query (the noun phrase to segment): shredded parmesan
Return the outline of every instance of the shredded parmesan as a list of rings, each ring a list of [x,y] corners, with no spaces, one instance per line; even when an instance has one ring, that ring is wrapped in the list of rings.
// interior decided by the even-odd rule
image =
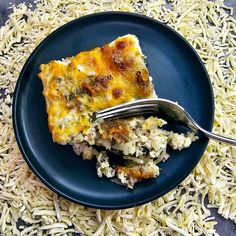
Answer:
[[[186,180],[176,188],[164,196],[148,204],[130,209],[112,211],[96,210],[77,205],[57,196],[41,183],[29,169],[21,155],[14,137],[11,115],[12,95],[19,74],[25,61],[37,45],[50,33],[62,25],[80,16],[96,12],[117,10],[135,12],[152,17],[166,23],[184,36],[197,51],[205,65],[210,77],[214,91],[215,101],[215,109],[214,132],[236,137],[236,52],[236,20],[229,16],[233,9],[225,6],[222,0],[211,1],[205,0],[170,0],[168,4],[163,0],[156,1],[152,0],[100,0],[37,0],[35,10],[25,4],[12,7],[12,13],[5,25],[0,30],[0,91],[4,96],[0,95],[0,222],[0,231],[5,235],[71,235],[75,232],[87,235],[188,235],[196,236],[205,235],[217,235],[214,227],[216,222],[211,216],[209,208],[215,207],[222,216],[236,222],[236,148],[222,143],[211,141],[199,164]],[[207,207],[203,201],[206,197],[210,203]],[[20,218],[25,224],[21,226],[17,223]]]

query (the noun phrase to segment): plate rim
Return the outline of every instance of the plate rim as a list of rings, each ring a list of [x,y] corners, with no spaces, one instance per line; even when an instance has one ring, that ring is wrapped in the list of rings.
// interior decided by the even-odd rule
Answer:
[[[60,27],[53,31],[42,40],[36,47],[30,55],[24,64],[20,72],[16,83],[15,88],[13,95],[12,114],[13,128],[18,146],[24,159],[29,167],[39,180],[43,182],[50,190],[66,199],[75,203],[83,205],[83,206],[98,209],[114,210],[115,209],[125,209],[133,207],[139,206],[152,201],[166,194],[180,184],[191,174],[193,170],[189,173],[187,173],[180,178],[179,178],[177,182],[173,182],[170,187],[157,194],[156,195],[134,203],[129,203],[117,205],[105,205],[90,203],[76,199],[61,191],[56,187],[54,186],[42,176],[31,162],[25,150],[29,148],[24,146],[22,142],[21,143],[20,133],[18,125],[17,110],[18,95],[20,91],[20,85],[23,80],[26,69],[33,59],[48,40],[60,31],[62,31],[69,26],[74,24],[97,16],[104,15],[119,15],[119,17],[123,15],[134,17],[138,17],[156,24],[158,24],[165,28],[166,28],[178,37],[185,42],[185,43],[193,53],[200,64],[207,79],[209,85],[209,89],[211,100],[210,102],[212,106],[211,112],[212,114],[210,122],[209,120],[210,130],[208,131],[212,131],[215,113],[215,102],[213,88],[211,82],[210,77],[206,68],[199,55],[190,43],[179,33],[165,23],[153,18],[147,16],[142,14],[124,11],[109,11],[105,12],[101,12],[85,15],[68,22]],[[196,159],[196,164],[194,164],[195,168],[199,162],[202,156],[205,151],[208,144],[209,140],[206,140],[206,142],[199,158]]]

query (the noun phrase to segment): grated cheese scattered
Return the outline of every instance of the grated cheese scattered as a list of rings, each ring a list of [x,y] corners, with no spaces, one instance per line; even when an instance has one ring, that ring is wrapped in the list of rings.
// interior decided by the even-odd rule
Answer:
[[[199,164],[187,179],[175,189],[161,198],[142,206],[130,209],[112,211],[96,210],[77,205],[57,196],[41,183],[32,173],[24,161],[17,146],[13,131],[11,116],[12,94],[20,71],[25,61],[37,45],[50,33],[67,22],[83,15],[101,11],[121,10],[140,13],[164,22],[182,34],[197,51],[208,70],[214,91],[216,105],[215,109],[214,132],[236,137],[236,52],[236,20],[230,17],[228,13],[232,14],[233,9],[225,6],[222,0],[211,1],[205,0],[170,0],[168,4],[163,0],[105,0],[101,1],[97,0],[36,0],[36,10],[23,4],[12,6],[13,12],[4,26],[0,28],[0,93],[4,93],[5,99],[0,95],[0,218],[0,231],[5,235],[71,235],[76,232],[86,235],[190,235],[196,236],[205,235],[217,235],[214,227],[216,222],[211,216],[209,208],[215,207],[222,216],[236,222],[236,148],[222,143],[211,141]],[[18,228],[16,223],[20,217],[27,224]],[[208,207],[203,203],[206,197],[209,202]]]

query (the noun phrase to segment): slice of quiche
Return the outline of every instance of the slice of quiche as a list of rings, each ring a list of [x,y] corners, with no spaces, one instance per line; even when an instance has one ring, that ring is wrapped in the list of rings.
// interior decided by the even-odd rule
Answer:
[[[194,137],[192,134],[180,135],[160,129],[166,122],[157,118],[151,117],[146,120],[142,117],[138,117],[126,119],[118,119],[99,122],[94,119],[94,113],[100,110],[136,99],[156,97],[155,92],[145,62],[145,57],[142,52],[137,37],[133,35],[128,34],[113,41],[100,48],[98,47],[88,51],[83,51],[73,57],[69,57],[60,61],[55,60],[40,66],[40,71],[39,76],[43,84],[43,94],[46,100],[46,107],[48,115],[48,125],[54,141],[60,144],[71,144],[78,155],[82,155],[84,159],[97,158],[97,172],[100,177],[104,175],[111,178],[116,176],[122,183],[132,188],[136,182],[145,179],[156,177],[159,173],[156,163],[161,160],[167,158],[166,148],[168,143],[178,150],[189,146]],[[125,166],[110,166],[109,162],[109,158],[106,151],[98,152],[95,146],[101,146],[112,151],[120,153],[126,161]]]

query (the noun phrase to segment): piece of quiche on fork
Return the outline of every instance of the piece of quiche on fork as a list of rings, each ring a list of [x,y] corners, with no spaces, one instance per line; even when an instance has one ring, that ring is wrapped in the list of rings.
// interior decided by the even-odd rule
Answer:
[[[181,149],[189,146],[196,138],[192,133],[183,134],[179,134],[168,131],[161,128],[166,123],[164,120],[154,117],[145,118],[141,116],[131,118],[99,121],[94,119],[94,113],[100,110],[136,99],[149,98],[157,97],[147,68],[145,64],[145,58],[139,45],[138,37],[128,34],[107,44],[100,48],[98,47],[88,51],[83,51],[73,57],[69,57],[60,61],[51,61],[47,64],[41,64],[39,76],[43,84],[43,92],[46,102],[46,108],[48,115],[48,126],[54,142],[61,144],[68,144],[72,145],[75,152],[86,160],[97,159],[97,173],[99,177],[105,176],[116,180],[132,189],[135,183],[144,179],[154,178],[159,175],[159,170],[156,164],[160,161],[169,158],[166,149],[168,144],[175,149]],[[106,150],[120,154],[125,161],[124,166],[111,166],[109,162],[109,157]],[[95,148],[99,146],[104,147],[104,151],[99,151]]]

